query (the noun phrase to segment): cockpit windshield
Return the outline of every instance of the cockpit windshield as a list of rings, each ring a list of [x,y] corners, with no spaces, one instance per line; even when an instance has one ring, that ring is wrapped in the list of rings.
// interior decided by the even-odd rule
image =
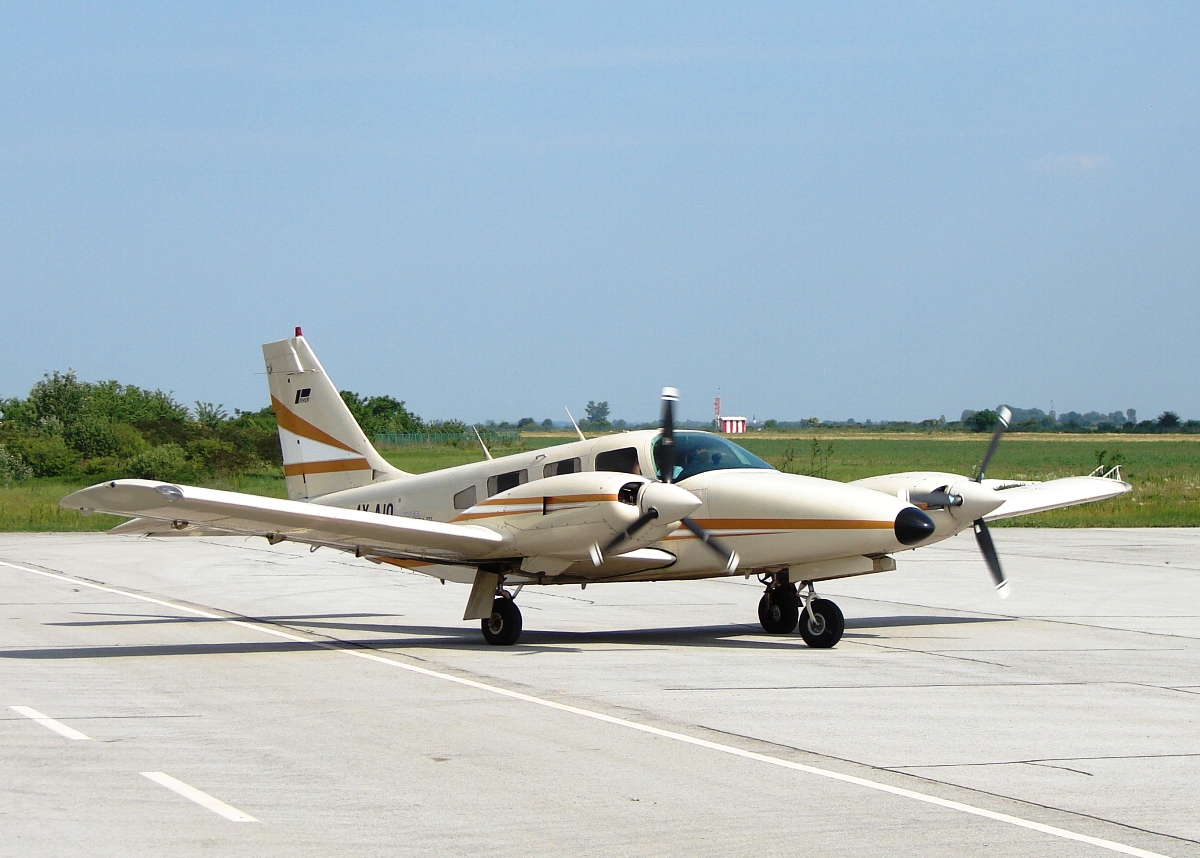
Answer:
[[[772,469],[770,465],[739,446],[718,435],[699,431],[676,431],[675,436],[676,458],[672,482],[678,482],[696,474],[719,469]],[[659,454],[661,440],[660,436],[654,439],[653,445],[656,467],[660,479],[664,479]]]

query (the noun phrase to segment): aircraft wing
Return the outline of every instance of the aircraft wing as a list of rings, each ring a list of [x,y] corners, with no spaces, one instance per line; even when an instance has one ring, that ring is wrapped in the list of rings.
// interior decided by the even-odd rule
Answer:
[[[505,536],[485,527],[428,521],[259,496],[152,481],[131,479],[106,482],[75,492],[60,501],[63,508],[109,513],[134,518],[114,530],[124,533],[219,533],[263,536],[273,541],[287,540],[342,549],[360,554],[450,562],[465,562],[508,555]]]
[[[990,521],[1113,498],[1132,490],[1132,486],[1124,481],[1098,476],[1076,476],[1041,482],[1019,482],[985,479],[983,485],[994,490],[1005,501],[1002,505],[984,516],[985,520]]]

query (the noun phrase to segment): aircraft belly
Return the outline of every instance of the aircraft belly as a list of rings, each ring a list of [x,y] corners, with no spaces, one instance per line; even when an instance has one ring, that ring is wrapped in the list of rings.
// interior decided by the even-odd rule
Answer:
[[[715,537],[738,553],[740,571],[763,568],[775,568],[851,556],[888,553],[897,549],[891,529],[826,530],[806,529],[794,531],[715,533]],[[689,573],[706,569],[722,574],[719,562],[715,562],[713,553],[691,535],[683,536],[676,534],[659,544],[676,553],[679,558],[672,571]]]

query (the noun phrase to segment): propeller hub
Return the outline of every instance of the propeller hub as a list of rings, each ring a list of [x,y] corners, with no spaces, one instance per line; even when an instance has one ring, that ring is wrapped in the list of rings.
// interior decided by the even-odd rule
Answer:
[[[1003,495],[988,487],[973,481],[963,481],[950,487],[949,492],[961,498],[961,502],[949,508],[951,515],[957,520],[964,522],[974,521],[992,512],[1004,503]]]
[[[903,509],[897,514],[894,525],[894,531],[897,541],[906,546],[914,545],[934,535],[935,525],[932,519],[923,511],[915,507],[910,506]]]
[[[639,499],[639,505],[644,514],[652,508],[657,510],[661,522],[676,522],[691,514],[703,504],[694,494],[676,485],[658,482],[645,484]]]

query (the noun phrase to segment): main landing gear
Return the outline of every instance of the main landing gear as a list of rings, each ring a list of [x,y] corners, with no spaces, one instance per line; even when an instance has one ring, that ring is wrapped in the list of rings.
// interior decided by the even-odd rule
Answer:
[[[498,646],[509,646],[516,643],[522,631],[522,615],[515,601],[516,592],[520,592],[520,586],[515,593],[509,594],[502,587],[498,589],[497,595],[493,602],[491,616],[481,619],[481,628],[483,636],[487,643]]]
[[[811,582],[807,582],[807,594],[803,598],[788,578],[787,573],[783,572],[760,579],[766,586],[766,590],[759,603],[758,611],[760,622],[764,630],[771,634],[790,634],[799,627],[800,634],[808,646],[815,648],[831,648],[839,642],[844,632],[844,617],[837,605],[830,600],[817,598]]]

